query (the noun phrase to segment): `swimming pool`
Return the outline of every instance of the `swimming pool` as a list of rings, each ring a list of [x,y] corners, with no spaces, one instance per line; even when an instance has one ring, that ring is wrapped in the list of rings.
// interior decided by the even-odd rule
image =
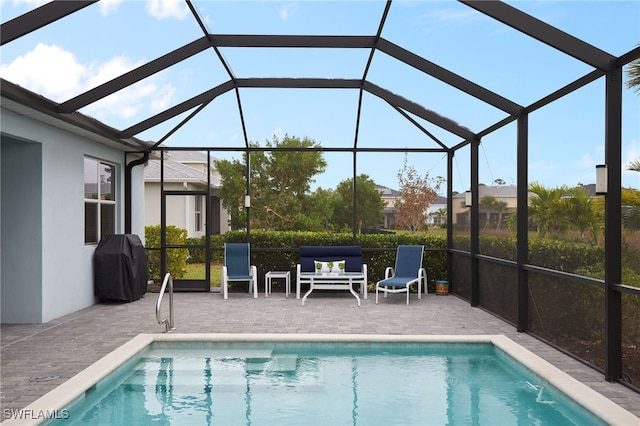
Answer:
[[[68,415],[63,424],[119,424],[144,424],[154,421],[167,424],[490,424],[628,424],[638,418],[503,336],[400,336],[322,335],[140,335],[33,404],[33,409],[65,409]]]

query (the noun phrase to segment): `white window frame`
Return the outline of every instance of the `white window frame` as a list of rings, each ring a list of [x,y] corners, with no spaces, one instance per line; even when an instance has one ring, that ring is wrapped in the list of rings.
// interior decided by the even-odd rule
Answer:
[[[200,195],[196,195],[195,198],[194,202],[195,226],[195,232],[202,232],[202,196]]]
[[[83,160],[83,181],[86,186],[87,182],[86,171],[84,167],[87,160],[95,162],[97,166],[95,179],[96,185],[96,198],[86,198],[87,192],[85,187],[83,196],[84,200],[85,217],[84,222],[84,237],[85,245],[97,245],[103,236],[102,219],[102,206],[107,205],[112,205],[114,210],[112,228],[116,233],[118,211],[117,204],[117,165],[113,163],[89,156],[84,156]],[[112,191],[111,196],[112,200],[102,199],[100,180],[100,165],[111,167],[112,171]],[[97,229],[96,236],[96,241],[87,241],[87,235],[86,204],[96,204],[96,225]]]

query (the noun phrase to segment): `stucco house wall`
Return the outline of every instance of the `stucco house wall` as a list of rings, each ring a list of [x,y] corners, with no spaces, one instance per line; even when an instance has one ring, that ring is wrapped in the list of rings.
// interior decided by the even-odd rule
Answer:
[[[0,115],[1,189],[1,273],[0,278],[1,300],[1,322],[6,323],[38,323],[45,322],[94,304],[93,256],[97,244],[84,244],[84,157],[89,156],[116,165],[116,233],[124,233],[124,189],[125,153],[118,149],[3,108]],[[144,204],[142,174],[142,165],[133,169],[132,204],[132,232],[144,238],[143,216]]]

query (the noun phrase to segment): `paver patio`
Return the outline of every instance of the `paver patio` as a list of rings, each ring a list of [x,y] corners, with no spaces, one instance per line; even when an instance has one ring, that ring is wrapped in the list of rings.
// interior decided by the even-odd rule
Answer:
[[[442,296],[430,294],[419,301],[414,293],[408,307],[403,295],[391,295],[376,305],[373,294],[358,307],[353,297],[343,293],[313,293],[304,306],[294,297],[285,298],[283,293],[273,293],[267,299],[262,292],[257,300],[245,293],[231,293],[227,301],[218,293],[178,293],[174,294],[176,333],[284,333],[401,334],[453,335],[501,334],[505,335],[636,415],[640,417],[640,395],[621,385],[605,381],[602,374],[526,334],[517,332],[513,326],[453,295]],[[143,298],[132,303],[108,303],[98,304],[47,323],[34,325],[1,325],[1,379],[0,400],[3,416],[6,409],[21,409],[90,365],[139,333],[162,333],[165,326],[158,325],[155,318],[156,293],[147,293]],[[167,316],[168,298],[163,302],[163,313]]]

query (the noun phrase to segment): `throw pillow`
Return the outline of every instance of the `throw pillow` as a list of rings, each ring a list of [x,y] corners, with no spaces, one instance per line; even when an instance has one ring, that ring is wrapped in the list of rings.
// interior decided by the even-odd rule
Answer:
[[[315,268],[315,273],[344,273],[346,261],[345,260],[335,261],[322,261],[314,260]]]

